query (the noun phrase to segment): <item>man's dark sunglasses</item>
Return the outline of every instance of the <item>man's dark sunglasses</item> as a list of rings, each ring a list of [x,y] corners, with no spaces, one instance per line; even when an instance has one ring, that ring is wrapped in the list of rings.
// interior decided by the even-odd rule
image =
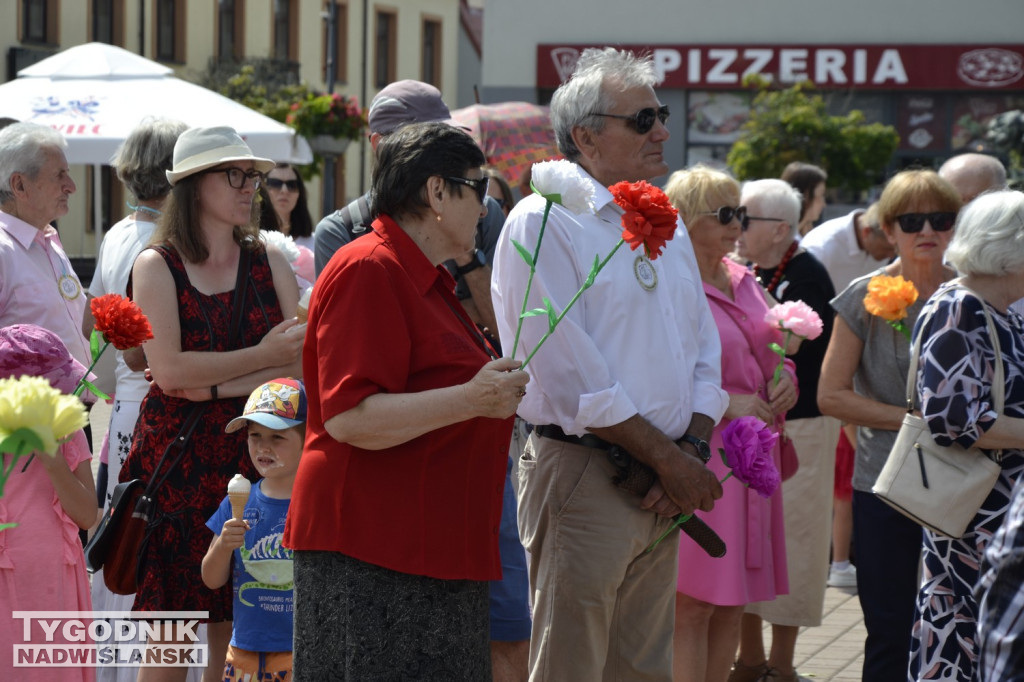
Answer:
[[[288,180],[284,180],[276,178],[268,178],[265,180],[265,184],[269,189],[280,190],[285,187],[290,191],[299,191],[299,181],[296,179]]]
[[[443,176],[446,180],[471,187],[476,193],[481,204],[483,204],[488,193],[489,177],[485,177],[480,179],[471,179],[453,176]]]
[[[755,221],[780,222],[784,222],[784,219],[772,217],[765,217],[759,216],[745,215],[741,220],[741,228],[744,232],[748,230],[751,222]],[[745,207],[742,207],[745,211]]]
[[[935,232],[943,232],[951,230],[954,226],[957,216],[957,212],[936,212],[932,213],[908,213],[896,216],[896,218],[901,230],[905,233],[912,234],[917,233],[922,231],[926,220]]]
[[[715,215],[721,225],[729,225],[735,217],[741,224],[741,226],[746,224],[747,218],[747,210],[745,206],[733,207],[727,206],[723,206],[714,211],[709,211],[701,213],[701,215]]]
[[[653,127],[656,119],[665,124],[670,114],[669,108],[666,104],[656,109],[651,107],[642,109],[631,115],[623,115],[603,113],[595,113],[594,116],[614,118],[623,120],[627,122],[627,126],[633,129],[639,134],[647,134]]]

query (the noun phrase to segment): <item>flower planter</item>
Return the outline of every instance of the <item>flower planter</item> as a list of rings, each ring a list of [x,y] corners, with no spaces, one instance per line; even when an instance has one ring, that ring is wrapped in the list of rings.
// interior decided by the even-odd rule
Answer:
[[[316,135],[307,139],[313,151],[324,156],[339,156],[344,153],[351,141],[349,138],[337,138],[327,135]]]

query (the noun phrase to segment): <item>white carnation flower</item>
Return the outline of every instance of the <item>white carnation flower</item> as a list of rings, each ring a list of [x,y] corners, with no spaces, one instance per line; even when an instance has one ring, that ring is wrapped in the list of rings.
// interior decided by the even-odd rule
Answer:
[[[585,178],[576,164],[566,160],[556,160],[536,163],[532,165],[531,182],[535,192],[554,203],[558,203],[574,214],[594,213],[594,192],[592,184]]]
[[[291,237],[281,232],[276,231],[260,230],[260,237],[265,243],[274,245],[284,254],[289,263],[294,263],[299,257],[300,253],[298,248]]]

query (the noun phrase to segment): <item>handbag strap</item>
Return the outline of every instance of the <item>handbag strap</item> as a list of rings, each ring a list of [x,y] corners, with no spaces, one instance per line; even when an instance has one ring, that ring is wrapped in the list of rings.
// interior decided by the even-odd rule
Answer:
[[[205,412],[207,403],[193,403],[192,407],[175,438],[166,447],[155,467],[144,492],[145,496],[152,499],[171,473],[181,460],[188,444],[202,416]],[[175,449],[179,450],[164,472],[160,472],[169,453]]]
[[[242,245],[239,258],[234,293],[232,303],[232,315],[230,321],[228,343],[229,348],[233,348],[239,340],[243,309],[245,304],[247,286],[250,267],[251,251]]]
[[[988,306],[978,294],[958,280],[950,289],[961,289],[980,301],[986,321],[987,329],[993,347],[995,359],[994,378],[992,388],[993,404],[998,415],[1003,415],[1004,403],[1005,377],[1000,343],[994,322],[988,310]],[[912,347],[906,389],[906,396],[909,413],[913,411],[917,370],[923,333],[918,335]],[[920,329],[924,329],[927,322],[934,313],[937,306],[932,306],[925,319],[921,322]]]

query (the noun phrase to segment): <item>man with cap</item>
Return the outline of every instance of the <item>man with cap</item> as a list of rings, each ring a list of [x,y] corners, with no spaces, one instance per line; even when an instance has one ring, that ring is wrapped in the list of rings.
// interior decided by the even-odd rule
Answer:
[[[456,294],[469,316],[478,324],[494,332],[496,324],[490,294],[491,261],[504,218],[500,205],[490,197],[486,197],[487,215],[478,222],[476,249],[444,264],[456,280]],[[377,146],[382,138],[411,123],[442,121],[456,125],[437,87],[415,80],[401,80],[384,87],[372,101],[368,113],[371,146],[375,154]],[[315,231],[315,269],[318,276],[337,249],[368,232],[373,219],[369,210],[370,200],[368,192],[321,220]]]
[[[500,532],[503,580],[491,583],[491,645],[494,680],[512,680],[525,678],[531,625],[526,565],[518,534],[515,495],[511,482],[511,460],[505,483],[505,495]],[[488,195],[484,200],[488,213],[477,224],[476,249],[444,264],[456,280],[456,295],[473,321],[494,333],[496,325],[490,291],[491,263],[504,218],[500,204]],[[408,124],[441,121],[456,125],[437,87],[415,80],[401,80],[384,87],[372,101],[368,113],[371,146],[375,153],[381,139]],[[370,197],[367,193],[320,221],[315,230],[315,268],[318,276],[338,249],[368,232],[374,218],[370,213]],[[520,441],[513,437],[512,456],[518,458]],[[497,347],[496,335],[490,338]]]

